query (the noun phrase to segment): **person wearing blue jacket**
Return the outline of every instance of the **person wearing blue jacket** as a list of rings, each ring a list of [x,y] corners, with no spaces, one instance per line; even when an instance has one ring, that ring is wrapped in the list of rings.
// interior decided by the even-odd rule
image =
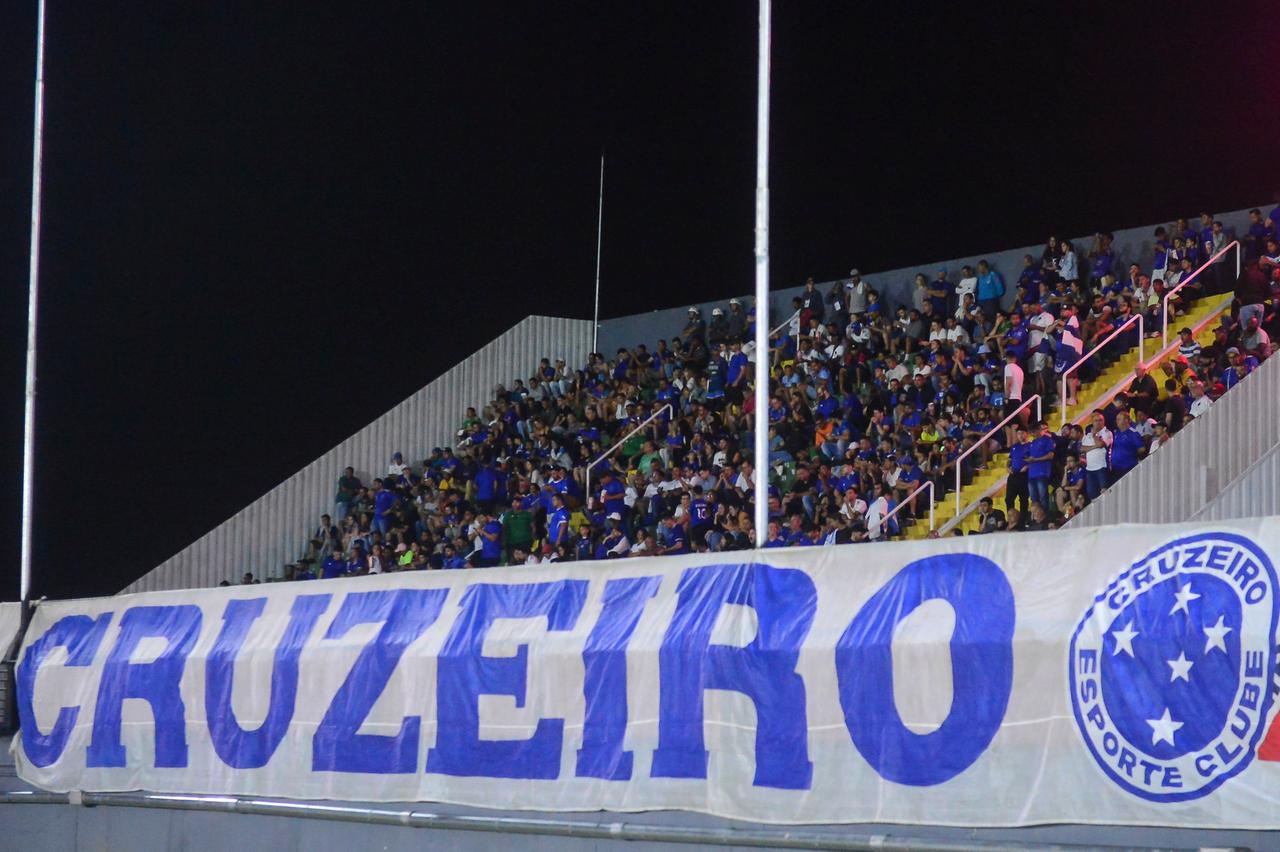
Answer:
[[[993,319],[1000,307],[1000,303],[1005,291],[1005,286],[1001,275],[991,268],[988,262],[984,259],[978,263],[978,281],[976,289],[976,296],[980,307],[987,319]]]

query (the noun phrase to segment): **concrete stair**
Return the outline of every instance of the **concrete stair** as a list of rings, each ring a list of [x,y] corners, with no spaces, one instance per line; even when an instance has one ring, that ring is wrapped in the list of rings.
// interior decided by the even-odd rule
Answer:
[[[1138,362],[1138,349],[1135,345],[1090,382],[1081,382],[1076,405],[1067,408],[1067,422],[1075,422],[1089,414],[1109,390],[1133,374]],[[1004,483],[1007,476],[1008,454],[1003,452],[993,456],[985,469],[976,473],[973,480],[960,491],[960,509],[962,513],[990,490],[997,509],[1004,510],[1003,499]],[[1176,339],[1175,329],[1185,327],[1194,327],[1218,311],[1225,296],[1215,295],[1200,299],[1190,305],[1188,311],[1170,323],[1171,343]],[[929,535],[928,504],[917,501],[919,519],[904,528],[901,538],[912,540],[924,539]],[[956,517],[955,493],[951,491],[935,504],[935,529],[941,530]],[[1209,324],[1195,337],[1202,346],[1207,346],[1214,341],[1213,325]],[[1145,355],[1149,360],[1159,352],[1161,340],[1157,337],[1146,340]],[[1043,418],[1056,428],[1060,422],[1059,408],[1043,408]],[[958,527],[967,533],[977,525],[970,515]]]

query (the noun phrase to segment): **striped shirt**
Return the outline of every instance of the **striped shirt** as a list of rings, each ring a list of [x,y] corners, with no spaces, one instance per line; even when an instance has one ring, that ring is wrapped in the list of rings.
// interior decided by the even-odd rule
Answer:
[[[1198,356],[1201,351],[1201,345],[1193,339],[1191,341],[1180,344],[1179,349],[1179,355],[1185,357],[1189,360]]]

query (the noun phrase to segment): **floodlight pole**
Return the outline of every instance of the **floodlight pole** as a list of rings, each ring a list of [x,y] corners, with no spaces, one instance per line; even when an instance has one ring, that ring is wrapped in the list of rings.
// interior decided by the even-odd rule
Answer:
[[[769,212],[768,185],[769,111],[771,36],[771,0],[760,0],[759,9],[756,218],[755,233],[756,285],[755,291],[754,454],[754,521],[757,547],[763,547],[767,539],[768,513],[768,470],[769,333],[770,325],[769,298],[768,224]]]
[[[598,216],[597,237],[597,254],[596,265],[594,315],[593,329],[592,354],[598,351],[599,314],[600,306],[600,280],[602,237],[603,196],[604,174],[604,155],[602,151],[600,165]]]
[[[32,531],[34,492],[34,462],[37,320],[42,187],[42,156],[44,105],[45,0],[38,0],[37,39],[33,141],[33,162],[29,281],[28,324],[25,391],[20,582],[20,600],[29,601],[32,569]]]

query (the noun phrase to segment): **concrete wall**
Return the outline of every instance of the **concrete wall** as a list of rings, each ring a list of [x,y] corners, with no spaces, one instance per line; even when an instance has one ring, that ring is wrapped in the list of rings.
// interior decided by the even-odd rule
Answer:
[[[540,357],[565,357],[569,364],[582,365],[591,350],[592,322],[531,315],[252,503],[222,524],[127,587],[126,592],[214,586],[224,579],[235,582],[247,570],[260,577],[279,576],[283,565],[301,556],[322,512],[332,512],[337,478],[349,464],[366,484],[386,471],[392,452],[403,451],[407,461],[421,460],[436,445],[450,445],[467,406],[480,407],[491,399],[494,385],[532,376]]]
[[[1236,480],[1252,469],[1280,440],[1280,358],[1272,358],[1211,406],[1210,410],[1184,427],[1158,453],[1143,462],[1066,525],[1073,528],[1125,523],[1178,523],[1193,519],[1230,485],[1236,490]],[[1269,514],[1265,508],[1252,506],[1249,493],[1240,491],[1222,511],[1239,506],[1248,510],[1230,513],[1229,517],[1254,517]],[[1201,517],[1206,520],[1229,516],[1213,514]],[[1266,462],[1274,472],[1278,466],[1272,458]],[[1274,478],[1271,483],[1272,495],[1276,488]]]
[[[1218,495],[1189,517],[1190,521],[1215,521],[1253,516],[1280,515],[1280,442],[1222,490]]]
[[[916,273],[923,273],[931,281],[940,268],[946,268],[953,283],[958,280],[960,269],[966,265],[975,267],[979,259],[986,259],[1004,277],[1007,289],[1006,304],[1012,301],[1014,284],[1023,267],[1022,258],[1029,253],[1038,258],[1044,247],[1040,244],[943,260],[876,273],[862,267],[863,275],[891,306],[904,303],[909,304]],[[651,347],[659,339],[669,339],[683,329],[689,304],[602,321],[599,349],[608,356],[622,346],[631,347],[643,342]],[[1136,261],[1149,271],[1152,259],[1153,231],[1158,224],[1168,227],[1178,213],[1173,211],[1169,220],[1114,232],[1116,261],[1124,267]],[[801,281],[800,285],[771,291],[771,326],[775,327],[792,313],[791,299],[803,290]],[[1247,233],[1249,208],[1216,215],[1229,235]],[[1086,253],[1093,239],[1089,236],[1069,238],[1079,257],[1082,270],[1087,269]],[[697,303],[707,320],[713,307],[726,305],[727,298],[721,301]],[[828,281],[818,285],[825,295],[833,282]],[[744,292],[738,297],[748,301],[752,293]],[[1185,211],[1190,216],[1198,215],[1198,211]]]

